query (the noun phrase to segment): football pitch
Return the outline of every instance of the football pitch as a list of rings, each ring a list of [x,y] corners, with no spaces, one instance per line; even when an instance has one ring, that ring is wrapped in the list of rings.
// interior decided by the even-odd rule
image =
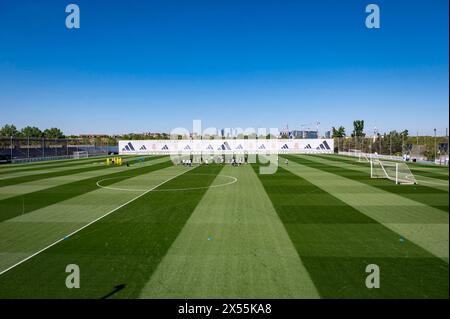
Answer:
[[[236,167],[222,164],[184,166],[173,164],[168,156],[147,156],[143,162],[131,156],[123,158],[131,165],[107,167],[104,158],[94,158],[0,166],[0,298],[336,298],[449,298],[449,168],[409,163],[418,185],[397,185],[388,179],[370,179],[370,165],[354,158],[332,155],[288,155],[279,157],[279,166],[275,174],[259,174],[260,164],[244,164]],[[80,275],[80,288],[70,290],[66,285],[67,265],[78,265]],[[366,285],[367,265],[379,266],[380,288],[369,289]]]

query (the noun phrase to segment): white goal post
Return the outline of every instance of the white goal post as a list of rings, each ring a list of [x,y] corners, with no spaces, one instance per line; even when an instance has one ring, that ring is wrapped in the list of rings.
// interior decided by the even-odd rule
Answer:
[[[398,162],[382,161],[376,158],[370,158],[370,174],[371,178],[386,178],[396,182],[396,184],[418,184],[414,176],[409,168],[406,163]]]
[[[87,158],[89,157],[89,155],[87,151],[77,151],[73,152],[73,157],[74,159]]]

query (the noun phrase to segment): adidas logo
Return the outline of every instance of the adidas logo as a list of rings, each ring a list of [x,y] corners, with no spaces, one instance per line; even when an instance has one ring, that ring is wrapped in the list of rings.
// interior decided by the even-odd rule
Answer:
[[[213,147],[211,145],[207,145],[209,146],[205,149],[212,150],[213,150]]]
[[[184,148],[184,150],[191,150],[190,146],[188,145],[187,144]]]
[[[231,150],[231,148],[228,143],[229,142],[225,142],[217,149],[220,150]]]
[[[169,149],[167,145],[165,145],[160,149],[163,150],[168,150]]]
[[[130,141],[122,150],[123,151],[135,151],[135,150],[132,144],[131,143]]]
[[[144,151],[142,150],[147,150],[145,146],[146,145],[142,145],[139,149],[139,150]]]
[[[238,149],[243,149],[242,145],[240,144],[235,148]]]
[[[307,144],[305,147],[305,149],[311,149],[312,148],[310,144]]]
[[[265,145],[263,144],[262,144],[257,148],[260,149],[266,149]]]
[[[331,149],[328,143],[326,142],[328,141],[323,141],[321,145],[325,145],[323,146],[328,150],[330,150]]]
[[[283,149],[289,149],[288,145],[286,144],[285,144],[280,148]]]
[[[325,141],[324,141],[319,145],[320,146],[315,149],[319,150],[329,150],[331,149],[327,142]]]

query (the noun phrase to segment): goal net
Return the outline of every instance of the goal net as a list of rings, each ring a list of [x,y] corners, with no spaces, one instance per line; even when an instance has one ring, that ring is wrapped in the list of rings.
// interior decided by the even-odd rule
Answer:
[[[366,155],[368,154],[363,153],[359,153],[358,163],[359,162],[365,162],[369,163],[370,161],[368,156]]]
[[[77,152],[73,152],[73,158],[77,159],[84,158],[88,158],[88,152],[86,151],[75,151]]]
[[[370,173],[372,178],[386,178],[396,182],[396,184],[418,184],[414,176],[408,166],[404,163],[398,162],[382,161],[378,159],[371,159],[370,162],[371,168]]]
[[[359,157],[361,155],[362,151],[358,149],[349,149],[348,152],[351,156],[355,157]]]

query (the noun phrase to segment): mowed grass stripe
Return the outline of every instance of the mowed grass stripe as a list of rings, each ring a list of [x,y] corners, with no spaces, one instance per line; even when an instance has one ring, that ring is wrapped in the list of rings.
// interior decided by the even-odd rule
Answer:
[[[421,170],[425,172],[430,171],[430,170],[437,174],[440,174],[449,176],[449,170],[448,166],[442,165],[431,164],[415,162],[408,162],[408,165],[414,168],[414,169]]]
[[[187,171],[185,167],[179,166],[170,166],[162,169],[133,177],[114,184],[113,186],[122,189],[128,189],[128,191],[113,189],[100,188],[73,198],[16,217],[0,223],[0,273],[10,267],[60,240],[64,237],[92,222],[142,194],[148,190],[162,183]],[[139,189],[134,191],[131,189]]]
[[[414,163],[409,162],[405,163],[414,175],[419,185],[437,189],[448,192],[449,185],[448,182],[449,179],[448,174],[444,174],[441,167],[434,166],[436,167],[431,166],[427,168],[423,168],[415,166]],[[357,158],[352,158],[347,156],[333,155],[315,155],[315,157],[334,161],[338,163],[345,164],[349,168],[366,172],[370,169],[370,162],[359,162]],[[395,163],[395,161],[390,161],[391,163]]]
[[[417,175],[417,168],[412,169],[414,163],[405,163],[411,170],[415,177],[418,184],[424,186],[446,192],[450,191],[449,190],[449,186],[448,175],[444,176],[443,174],[439,173],[440,167],[428,167],[428,171],[424,171],[432,174],[427,174],[421,171]],[[353,159],[346,156],[334,155],[317,155],[317,157],[325,160],[330,159],[342,164],[346,165],[346,167],[351,169],[358,170],[367,173],[370,169],[370,163],[366,162],[360,162],[354,158]]]
[[[0,179],[0,188],[17,184],[25,183],[38,180],[52,178],[60,176],[75,174],[83,172],[93,171],[98,170],[110,168],[103,163],[97,162],[101,165],[92,165],[94,166],[87,165],[83,165],[80,167],[75,168],[68,166],[70,167],[57,168],[56,170],[48,169],[32,174],[27,174],[22,176]],[[143,160],[147,161],[153,159],[153,157],[147,157]],[[129,163],[133,163],[136,161],[132,159],[128,159]]]
[[[36,174],[47,173],[72,169],[86,167],[91,167],[94,165],[105,165],[105,158],[98,158],[94,160],[86,161],[79,160],[79,162],[75,162],[68,164],[59,164],[58,161],[54,161],[53,164],[49,164],[43,167],[37,167],[25,169],[15,170],[11,170],[11,172],[5,171],[0,176],[0,180],[30,175]],[[124,164],[126,161],[133,162],[134,156],[123,157]]]
[[[288,165],[283,165],[287,170],[305,179],[349,205],[400,235],[405,239],[413,242],[438,257],[448,262],[449,242],[449,232],[448,228],[449,218],[449,214],[429,206],[389,192],[368,185],[360,182],[291,161]]]
[[[85,164],[71,165],[68,167],[58,167],[54,168],[52,167],[48,167],[36,170],[25,171],[21,172],[17,172],[0,176],[0,181],[1,181],[20,178],[28,176],[43,174],[66,171],[75,169],[88,168],[99,167],[103,167],[105,166],[103,161],[101,162],[96,162]]]
[[[138,297],[139,293],[184,226],[187,220],[207,189],[198,189],[194,191],[178,192],[174,191],[150,192],[72,236],[33,258],[0,276],[0,298],[101,298],[109,295],[117,285],[124,285],[123,289],[112,295],[111,298],[129,298]],[[193,169],[163,185],[159,189],[177,189],[185,187],[198,187],[210,185],[221,168],[217,164]],[[76,263],[81,269],[81,289],[67,289],[65,285],[66,275],[65,270],[66,264]]]
[[[65,169],[59,169],[55,171],[47,170],[42,172],[38,172],[30,175],[16,176],[10,178],[0,179],[0,188],[2,187],[25,183],[43,179],[53,178],[55,177],[91,171],[106,169],[107,167],[104,165],[94,165],[92,166],[86,166],[77,168]]]
[[[0,201],[0,222],[36,210],[86,193],[94,190],[98,188],[96,183],[100,179],[99,175],[89,178],[53,187],[42,189],[42,190],[8,198]],[[101,179],[109,179],[101,183],[105,186],[113,184],[122,180],[170,166],[171,165],[168,156],[164,162],[160,162],[155,159],[150,162],[155,161],[153,165],[144,166],[136,168],[131,167],[127,170],[122,171],[101,176]]]
[[[238,182],[223,187],[211,188],[207,191],[177,238],[147,284],[140,294],[140,298],[319,298],[318,293],[289,238],[261,183],[250,165],[243,165],[237,168],[227,164],[217,176],[213,185],[222,184],[230,179],[225,176],[234,176]]]
[[[10,164],[4,164],[0,165],[0,172],[7,172],[13,170],[31,169],[38,168],[42,168],[48,166],[52,166],[56,164],[60,165],[71,164],[75,164],[84,162],[88,162],[94,160],[99,160],[104,159],[108,156],[101,155],[103,156],[97,156],[86,158],[76,159],[56,160],[52,160],[33,162],[24,163]]]
[[[65,163],[77,161],[82,161],[87,160],[92,158],[86,158],[76,159],[70,158],[72,159],[63,159],[39,161],[34,161],[18,163],[12,163],[4,164],[0,165],[0,170],[5,169],[20,167],[26,167],[39,166],[46,165],[50,163],[54,163],[56,162],[61,163]],[[104,156],[98,156],[98,158],[99,158]]]
[[[387,228],[304,179],[280,167],[275,175],[258,175],[298,253],[321,296],[328,298],[448,298],[448,264],[416,245],[408,241],[400,242],[399,235]],[[365,285],[366,274],[365,269],[368,264],[377,264],[381,269],[381,289],[368,289]],[[253,165],[254,169],[258,171],[258,165]],[[319,205],[319,209],[314,209],[315,205]],[[326,203],[327,207],[322,206]]]
[[[94,158],[84,159],[80,159],[74,160],[70,162],[66,162],[62,163],[58,160],[51,162],[47,162],[46,165],[32,165],[22,164],[22,166],[9,167],[9,165],[6,165],[0,168],[0,176],[13,173],[17,173],[37,171],[43,170],[49,168],[53,169],[54,168],[59,168],[70,167],[79,165],[90,164],[98,162],[105,162],[105,157],[96,157]]]
[[[335,174],[375,187],[385,191],[393,193],[432,207],[448,212],[449,205],[448,196],[448,191],[446,191],[422,185],[396,185],[393,181],[386,179],[374,179],[370,178],[370,168],[360,170],[359,167],[353,167],[347,163],[342,163],[335,161],[318,157],[314,155],[300,155],[296,156],[287,156],[285,157],[300,164],[319,169],[331,173]]]
[[[97,176],[99,177],[121,171],[129,170],[131,168],[124,165],[122,166],[114,166],[104,170],[97,170],[61,176],[33,181],[4,187],[0,188],[0,201],[8,198],[38,191],[48,188],[57,186],[90,178]],[[151,165],[159,162],[166,161],[164,157],[154,158],[152,159],[154,160],[145,162],[145,164],[139,163],[130,167],[133,168]]]
[[[448,181],[449,177],[447,172],[445,175],[445,171],[441,171],[439,167],[429,167],[426,169],[420,166],[416,166],[412,163],[408,162],[406,164],[409,168],[413,174],[420,176],[442,180]],[[339,162],[343,162],[351,164],[362,167],[368,167],[370,163],[366,162],[359,162],[357,158],[353,158],[345,156],[325,155],[317,155],[317,157],[331,160]]]
[[[428,179],[434,179],[438,182],[442,184],[443,181],[448,181],[449,177],[448,173],[448,169],[438,166],[434,166],[428,165],[428,167],[417,166],[417,163],[407,162],[402,162],[385,160],[381,160],[392,163],[402,163],[408,166],[408,167],[419,181],[421,177],[425,177]],[[356,158],[347,156],[339,155],[333,155],[329,154],[323,155],[316,154],[315,157],[340,163],[344,163],[356,169],[359,168],[370,168],[370,163],[366,161],[361,162]]]

